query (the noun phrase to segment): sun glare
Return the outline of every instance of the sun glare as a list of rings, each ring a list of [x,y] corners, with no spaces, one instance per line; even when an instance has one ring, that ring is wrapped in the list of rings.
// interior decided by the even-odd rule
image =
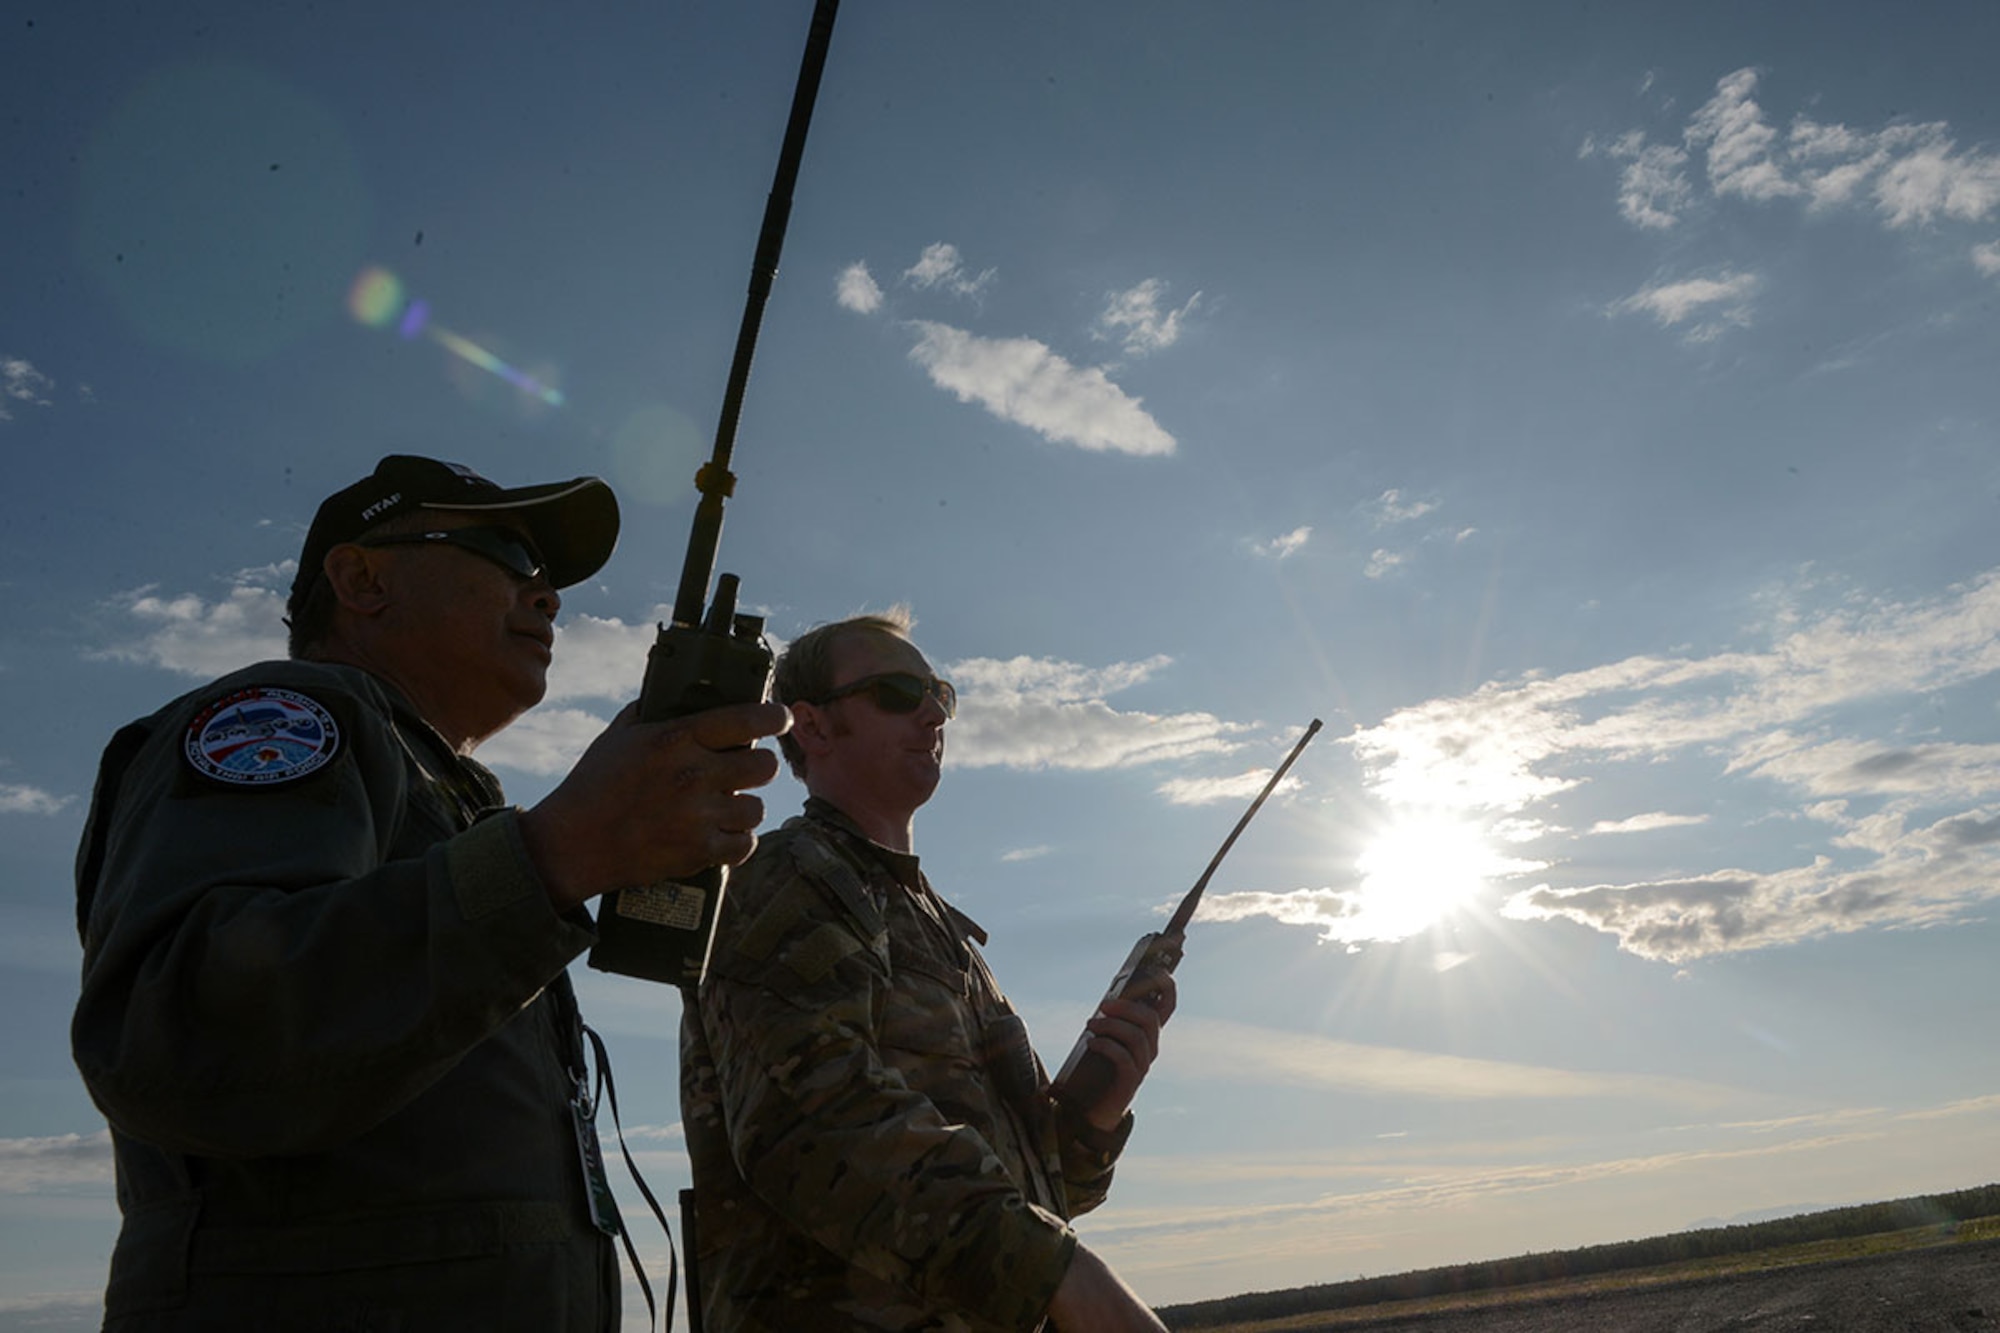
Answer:
[[[1361,878],[1358,895],[1361,912],[1373,920],[1377,939],[1401,939],[1419,933],[1443,919],[1483,888],[1489,876],[1509,872],[1516,864],[1496,852],[1480,828],[1452,815],[1404,815],[1383,830],[1355,862]]]

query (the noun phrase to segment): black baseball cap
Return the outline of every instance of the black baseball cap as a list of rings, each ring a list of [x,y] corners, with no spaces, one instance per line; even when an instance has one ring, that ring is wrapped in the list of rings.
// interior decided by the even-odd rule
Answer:
[[[618,503],[609,485],[595,476],[511,489],[501,487],[463,465],[412,455],[392,455],[382,458],[370,475],[327,498],[319,507],[306,538],[288,602],[288,612],[295,614],[321,573],[326,555],[334,546],[357,539],[386,520],[418,510],[469,513],[504,512],[521,526],[546,562],[545,573],[552,587],[566,587],[589,577],[604,565],[614,548],[619,528]]]

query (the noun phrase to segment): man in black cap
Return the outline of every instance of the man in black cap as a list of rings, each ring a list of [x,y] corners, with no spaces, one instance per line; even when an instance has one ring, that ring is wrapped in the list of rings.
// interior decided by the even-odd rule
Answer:
[[[780,705],[743,705],[650,725],[623,711],[555,790],[529,811],[512,808],[470,751],[543,697],[561,588],[590,576],[609,558],[619,525],[613,493],[597,478],[506,490],[458,465],[395,455],[322,505],[308,534],[288,607],[292,658],[234,672],[118,732],[105,752],[77,864],[84,975],[71,1037],[79,1070],[111,1125],[123,1222],[106,1295],[106,1330],[616,1330],[618,1323],[617,1223],[595,1141],[581,1025],[564,967],[594,942],[589,898],[747,857],[763,805],[744,791],[775,776],[776,756],[751,746],[787,725]]]

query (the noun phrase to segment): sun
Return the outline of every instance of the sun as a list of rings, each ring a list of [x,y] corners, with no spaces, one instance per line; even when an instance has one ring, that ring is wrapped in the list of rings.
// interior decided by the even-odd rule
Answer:
[[[1473,898],[1493,876],[1509,873],[1518,864],[1497,852],[1480,826],[1448,812],[1404,813],[1384,828],[1355,861],[1360,874],[1359,907],[1374,921],[1378,939],[1401,939],[1428,929]]]

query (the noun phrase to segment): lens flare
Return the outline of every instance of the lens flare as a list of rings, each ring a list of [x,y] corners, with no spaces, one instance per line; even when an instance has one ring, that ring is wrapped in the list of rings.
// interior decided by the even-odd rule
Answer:
[[[348,310],[357,321],[372,327],[385,327],[403,308],[403,292],[400,280],[383,268],[372,266],[363,269],[357,276],[348,293]]]
[[[404,303],[403,283],[392,273],[379,266],[369,266],[358,274],[348,293],[348,310],[358,322],[371,327],[386,327],[394,320],[398,336],[407,341],[424,336],[463,362],[517,387],[523,394],[550,407],[560,407],[566,402],[563,392],[544,379],[511,364],[473,340],[431,321],[429,304],[421,298]]]

